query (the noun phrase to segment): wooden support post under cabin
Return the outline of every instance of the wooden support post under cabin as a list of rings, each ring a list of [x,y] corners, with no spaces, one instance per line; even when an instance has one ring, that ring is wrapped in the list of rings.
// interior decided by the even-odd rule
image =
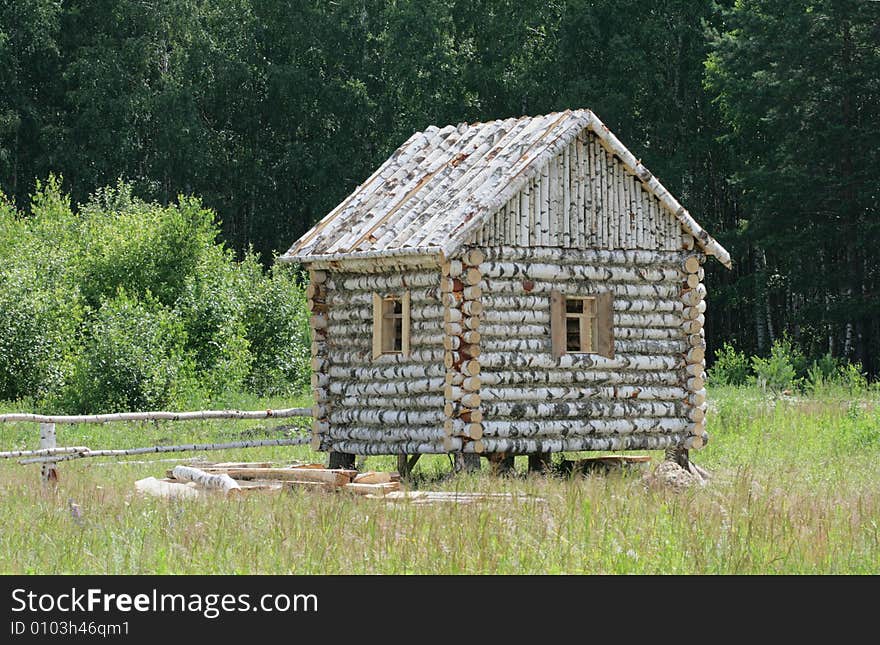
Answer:
[[[674,462],[684,469],[689,471],[689,466],[690,462],[689,457],[689,451],[681,445],[677,445],[667,448],[665,451],[665,460]]]
[[[491,453],[486,455],[491,465],[491,470],[494,475],[504,475],[511,474],[515,469],[515,460],[514,455],[510,455],[503,453]]]
[[[355,454],[332,451],[329,454],[329,462],[328,469],[355,469]]]
[[[401,479],[409,479],[415,466],[419,460],[421,453],[409,455],[405,453],[400,453],[397,455],[398,471]]]
[[[551,457],[551,453],[548,452],[544,453],[534,453],[528,455],[528,472],[544,473],[550,470],[552,464]]]
[[[478,472],[480,469],[480,455],[475,453],[454,453],[454,472]]]
[[[56,441],[55,423],[40,423],[40,449],[53,449],[57,448]],[[43,483],[56,483],[58,479],[57,465],[56,462],[44,462],[41,467],[41,478]]]

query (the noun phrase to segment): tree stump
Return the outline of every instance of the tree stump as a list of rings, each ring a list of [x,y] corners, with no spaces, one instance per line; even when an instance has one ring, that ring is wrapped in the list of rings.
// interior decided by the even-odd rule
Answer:
[[[401,453],[397,455],[397,468],[400,475],[401,479],[410,479],[413,470],[421,455],[419,453],[412,455],[408,455],[405,453]]]

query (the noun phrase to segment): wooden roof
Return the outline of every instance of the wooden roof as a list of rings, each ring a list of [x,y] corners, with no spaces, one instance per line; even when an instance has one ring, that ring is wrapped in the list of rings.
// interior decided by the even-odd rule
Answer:
[[[283,262],[301,262],[377,257],[437,256],[451,257],[480,225],[514,195],[585,128],[595,133],[602,145],[618,157],[681,223],[682,229],[693,234],[702,249],[730,268],[730,254],[712,238],[590,110],[568,110],[541,116],[516,118],[440,128],[433,126],[408,138],[372,175],[279,258]]]

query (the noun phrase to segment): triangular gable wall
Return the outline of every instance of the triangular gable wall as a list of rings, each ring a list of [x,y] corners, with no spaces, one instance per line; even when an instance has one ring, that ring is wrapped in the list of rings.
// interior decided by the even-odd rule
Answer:
[[[524,188],[491,216],[470,238],[469,243],[486,246],[544,246],[564,248],[678,250],[682,248],[682,226],[674,215],[647,189],[642,181],[628,172],[620,159],[602,146],[594,133],[585,128],[561,153],[552,158]]]

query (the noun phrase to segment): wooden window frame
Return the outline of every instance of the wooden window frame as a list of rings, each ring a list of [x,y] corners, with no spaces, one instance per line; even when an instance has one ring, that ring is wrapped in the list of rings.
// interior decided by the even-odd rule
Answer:
[[[571,295],[564,295],[560,291],[552,290],[550,299],[551,309],[551,341],[553,357],[558,358],[567,353],[578,354],[596,354],[610,358],[614,358],[613,301],[613,295],[609,292],[605,292]],[[580,323],[580,350],[568,349],[568,323],[569,319],[578,319]],[[567,312],[569,299],[592,303],[592,312],[579,312]]]
[[[372,356],[374,360],[386,355],[401,355],[406,357],[410,356],[410,291],[405,291],[401,293],[389,293],[385,294],[373,293],[373,325]],[[400,331],[400,349],[394,349],[396,338],[394,321],[399,318],[401,322]],[[389,306],[398,301],[402,304],[399,315],[389,311]]]

